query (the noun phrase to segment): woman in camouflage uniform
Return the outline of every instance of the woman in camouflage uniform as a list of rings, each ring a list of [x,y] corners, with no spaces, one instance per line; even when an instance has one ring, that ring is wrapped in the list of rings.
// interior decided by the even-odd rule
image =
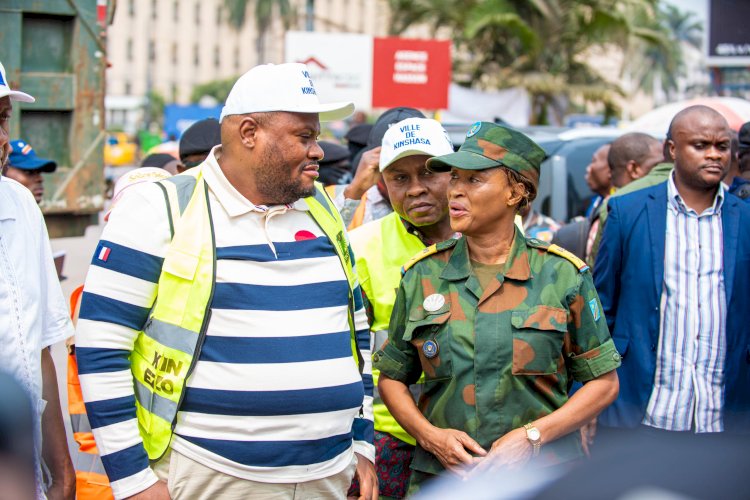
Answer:
[[[435,171],[452,171],[449,191],[451,226],[464,237],[429,247],[405,266],[389,328],[389,342],[372,357],[381,374],[379,391],[390,412],[418,443],[412,464],[411,494],[426,480],[447,468],[462,475],[491,467],[521,465],[537,454],[552,463],[579,459],[583,454],[579,429],[615,400],[619,389],[616,372],[621,360],[610,337],[588,266],[564,249],[522,235],[513,222],[516,212],[534,199],[544,150],[518,131],[480,121],[471,128],[459,152],[430,159],[428,168]],[[426,382],[418,409],[407,388],[424,372]],[[570,398],[568,392],[574,379],[585,385]]]

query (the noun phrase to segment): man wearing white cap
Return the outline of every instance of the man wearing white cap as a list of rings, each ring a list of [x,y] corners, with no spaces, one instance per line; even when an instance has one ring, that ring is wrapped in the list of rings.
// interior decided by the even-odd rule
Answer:
[[[55,368],[49,347],[73,334],[72,328],[52,257],[48,236],[43,217],[31,192],[17,181],[2,177],[0,181],[0,346],[0,366],[19,381],[28,394],[34,418],[36,498],[73,499],[75,495],[75,477],[67,446],[67,442],[59,399]],[[34,102],[33,96],[10,89],[3,65],[0,63],[0,166],[6,162],[9,154],[8,131],[13,101]]]
[[[401,275],[401,268],[409,259],[428,246],[449,238],[453,235],[448,214],[447,191],[450,173],[434,173],[427,170],[425,164],[430,157],[453,153],[453,146],[444,128],[435,120],[415,117],[406,119],[392,125],[383,135],[379,167],[390,196],[393,213],[352,230],[351,241],[355,253],[359,281],[371,307],[371,348],[379,349],[388,336],[388,325]],[[375,394],[374,414],[375,418],[375,441],[377,453],[376,462],[381,494],[393,498],[405,497],[409,477],[411,457],[415,442],[392,417],[380,398]],[[377,384],[377,371],[373,375]]]
[[[351,103],[321,104],[304,64],[255,66],[235,83],[221,115],[221,142],[200,165],[167,180],[135,186],[112,210],[86,279],[78,323],[76,351],[83,395],[94,434],[115,498],[285,498],[343,498],[354,474],[363,483],[362,498],[378,498],[374,461],[369,335],[366,315],[343,222],[318,182],[318,161],[324,156],[317,142],[321,120],[343,119],[354,111]]]

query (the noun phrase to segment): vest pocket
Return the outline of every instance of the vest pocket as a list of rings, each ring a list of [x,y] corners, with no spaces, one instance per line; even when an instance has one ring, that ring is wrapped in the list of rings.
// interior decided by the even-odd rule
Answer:
[[[513,311],[511,319],[513,338],[513,351],[512,374],[517,375],[544,375],[557,373],[564,368],[564,359],[562,351],[564,336],[567,331],[567,310],[549,306],[539,305],[524,311]]]

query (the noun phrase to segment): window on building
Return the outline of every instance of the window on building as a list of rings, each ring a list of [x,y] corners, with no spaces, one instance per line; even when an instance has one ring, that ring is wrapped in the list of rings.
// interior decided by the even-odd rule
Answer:
[[[235,72],[239,72],[240,70],[240,51],[239,46],[235,46],[234,51],[234,68]]]
[[[179,19],[179,2],[176,0],[173,3],[173,21],[178,23]]]
[[[215,46],[214,51],[214,66],[215,68],[219,68],[221,63],[220,60],[220,56],[221,56],[220,52],[220,48],[219,46]]]
[[[200,25],[201,11],[201,5],[199,0],[195,5],[195,21],[196,25]]]
[[[178,100],[178,89],[177,84],[173,82],[171,85],[171,99],[172,103],[176,103]]]
[[[129,62],[133,60],[133,40],[129,38],[126,43],[126,58]]]
[[[124,84],[124,94],[127,95],[131,95],[132,91],[131,83],[128,81],[127,80]]]
[[[199,48],[201,47],[197,44],[195,44],[193,48],[193,63],[196,67],[200,65],[200,53]]]
[[[157,8],[158,10],[157,0],[152,0],[151,5],[151,18],[155,20],[157,19]]]
[[[216,13],[216,24],[217,26],[221,26],[223,15],[223,8],[220,4],[217,8]]]
[[[172,63],[174,66],[178,65],[178,47],[177,43],[173,42],[171,48],[171,57]]]
[[[135,15],[135,0],[129,0],[128,3],[128,13],[129,17],[134,17]]]
[[[307,31],[314,31],[315,2],[315,0],[306,0],[305,29]]]
[[[148,57],[150,61],[155,61],[156,57],[156,51],[155,42],[154,40],[150,40],[148,46]]]

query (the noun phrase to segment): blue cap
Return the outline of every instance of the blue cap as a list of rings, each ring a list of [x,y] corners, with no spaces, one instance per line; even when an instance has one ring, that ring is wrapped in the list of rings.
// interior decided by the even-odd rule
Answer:
[[[8,161],[8,165],[15,168],[26,170],[41,170],[47,173],[54,172],[57,167],[56,162],[52,160],[38,157],[30,144],[22,140],[13,140],[10,143],[12,149]]]

